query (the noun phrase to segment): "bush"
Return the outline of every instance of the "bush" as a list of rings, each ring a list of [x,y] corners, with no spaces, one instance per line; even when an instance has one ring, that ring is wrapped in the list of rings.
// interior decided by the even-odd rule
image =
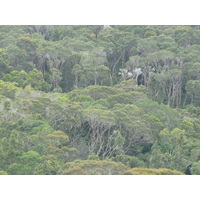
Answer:
[[[7,172],[3,171],[0,171],[0,175],[8,175]]]
[[[123,172],[123,175],[184,175],[183,173],[176,170],[173,170],[165,168],[156,169],[150,168],[132,168],[130,169],[129,169]]]
[[[108,161],[102,160],[104,161],[92,160],[74,160],[76,161],[66,163],[59,171],[58,173],[64,175],[70,174],[79,175],[87,174],[88,175],[120,175],[123,171],[127,169],[127,167],[123,164],[119,162]]]
[[[131,168],[138,167],[145,167],[145,163],[137,158],[138,157],[126,155],[118,155],[110,159],[113,161],[117,162],[121,162],[125,165]]]

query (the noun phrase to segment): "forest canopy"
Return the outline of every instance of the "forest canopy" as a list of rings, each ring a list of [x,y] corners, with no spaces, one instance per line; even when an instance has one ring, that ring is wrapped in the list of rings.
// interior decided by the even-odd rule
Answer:
[[[0,164],[0,175],[18,174],[47,175],[66,175],[73,174],[97,175],[115,174],[132,175],[141,174],[168,175],[200,174],[200,41],[200,25],[187,26],[169,25],[161,26],[139,25],[65,25],[61,26],[39,25],[28,25],[20,26],[0,26]]]

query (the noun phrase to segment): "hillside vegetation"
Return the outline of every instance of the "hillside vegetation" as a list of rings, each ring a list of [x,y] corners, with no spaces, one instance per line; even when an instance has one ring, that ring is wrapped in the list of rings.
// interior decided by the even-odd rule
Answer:
[[[100,175],[112,174],[137,175],[143,174],[166,175],[200,174],[200,30],[198,26],[81,26],[30,26],[0,26],[0,167],[0,175],[20,174],[47,175],[91,174]]]

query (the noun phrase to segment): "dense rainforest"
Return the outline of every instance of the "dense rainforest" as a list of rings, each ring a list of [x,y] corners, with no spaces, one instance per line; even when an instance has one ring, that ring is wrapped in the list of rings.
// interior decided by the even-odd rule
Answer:
[[[0,175],[63,175],[78,174],[82,175],[99,174],[106,175],[131,174],[182,174],[191,175],[200,174],[200,25],[187,26],[169,25],[158,26],[142,25],[61,25],[29,25],[19,26],[0,26]]]

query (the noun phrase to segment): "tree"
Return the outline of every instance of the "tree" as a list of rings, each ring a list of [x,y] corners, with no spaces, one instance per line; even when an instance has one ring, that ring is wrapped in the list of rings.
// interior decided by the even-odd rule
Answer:
[[[177,26],[175,30],[175,41],[180,45],[186,48],[190,47],[192,44],[197,43],[198,43],[197,39],[199,35],[198,31],[191,28],[192,27],[186,26]]]
[[[146,168],[131,168],[133,169],[129,169],[123,172],[123,175],[184,175],[183,173],[176,170],[172,170],[165,168],[156,169]]]
[[[109,153],[111,153],[109,149],[111,148],[109,144],[113,139],[114,141],[114,134],[111,130],[111,128],[114,124],[114,116],[112,112],[108,110],[92,107],[90,107],[86,109],[85,108],[84,113],[85,119],[89,126],[88,135],[89,140],[88,144],[89,148],[89,154],[94,153],[98,155],[102,155],[104,157],[109,156]],[[110,140],[106,145],[105,140]]]
[[[4,50],[5,49],[0,49],[0,69],[1,71],[0,76],[2,79],[2,73],[8,73],[10,70],[9,63],[10,65],[8,58],[8,56]]]
[[[192,163],[192,166],[190,170],[191,170],[193,176],[194,175],[199,175],[200,173],[200,161],[199,161]]]
[[[105,99],[109,97],[111,95],[117,94],[118,92],[119,91],[115,88],[106,86],[94,86],[92,85],[88,87],[83,90],[84,94],[90,95],[94,100]]]
[[[15,98],[15,94],[17,90],[16,83],[13,83],[5,82],[1,80],[0,81],[0,94],[7,97],[11,99],[14,99]]]
[[[0,175],[8,175],[7,172],[3,171],[0,171]]]
[[[59,86],[59,84],[62,78],[61,75],[62,74],[59,70],[55,68],[51,68],[50,70],[52,74],[52,79],[53,89],[60,87]]]
[[[55,155],[60,163],[63,163],[71,161],[75,159],[77,155],[77,151],[75,148],[71,148],[68,146],[67,146],[69,142],[69,138],[64,132],[60,131],[54,131],[54,132],[47,135],[47,143],[48,147],[46,150],[45,154],[48,155]]]
[[[52,155],[43,155],[40,163],[36,166],[35,170],[35,174],[38,175],[56,175],[61,166],[61,165],[56,156]]]
[[[137,48],[137,52],[138,52],[140,56],[144,56],[145,57],[150,53],[156,52],[159,48],[158,49],[157,43],[155,38],[157,37],[154,36],[153,36],[139,40]]]
[[[36,69],[33,70],[28,73],[28,77],[26,81],[25,80],[25,85],[29,85],[35,89],[35,90],[39,90],[48,91],[49,89],[49,85],[46,81],[45,83],[42,73],[43,72],[41,72]]]
[[[181,85],[182,74],[180,70],[174,69],[175,70],[164,71],[158,74],[156,74],[153,76],[152,77],[149,86],[149,92],[150,92],[153,99],[154,100],[156,100],[161,103],[165,103],[173,107],[180,107],[181,103],[182,86]]]
[[[27,62],[27,61],[28,53],[22,50],[17,46],[15,45],[16,41],[16,39],[14,40],[14,44],[10,44],[8,41],[9,46],[5,49],[6,54],[7,52],[9,63],[10,61],[10,65],[13,68],[9,67],[9,70],[3,73],[7,73],[11,71],[12,70],[19,70],[29,71],[33,69],[34,67],[33,63],[31,62]]]
[[[124,153],[128,154],[129,155],[134,155],[138,153],[143,149],[143,145],[145,145],[152,142],[152,136],[149,134],[150,132],[149,128],[146,125],[146,118],[142,110],[136,106],[134,105],[127,104],[127,105],[120,104],[116,104],[113,109],[113,111],[115,115],[116,124],[115,125],[115,129],[117,129],[125,139],[124,147],[123,149]]]
[[[133,56],[130,56],[128,61],[126,63],[127,69],[131,71],[133,74],[133,72],[136,68],[140,68],[142,66],[143,62],[143,61],[142,57],[141,57],[137,55]]]
[[[0,151],[1,163],[0,165],[1,169],[5,170],[10,165],[14,163],[18,160],[18,156],[22,155],[24,146],[23,147],[23,142],[20,138],[19,132],[15,130],[13,130],[9,138],[3,137],[0,141],[1,146]]]
[[[14,82],[18,84],[16,85],[23,88],[27,85],[25,84],[28,78],[28,74],[23,70],[21,71],[13,71],[8,74],[4,74],[3,80],[6,82]]]
[[[135,156],[123,155],[118,155],[116,156],[111,158],[111,160],[116,162],[120,162],[127,166],[128,166],[128,168],[144,167],[145,167],[145,166],[144,162],[140,160],[136,157]]]
[[[69,140],[69,138],[64,132],[60,131],[54,131],[54,132],[47,135],[48,141],[49,144],[55,147],[61,148],[63,146],[68,144]]]
[[[10,174],[17,175],[34,175],[35,173],[35,169],[37,165],[41,162],[41,157],[37,152],[33,151],[27,151],[29,152],[24,152],[18,159],[20,160],[16,163],[12,163],[14,164],[9,165],[8,169],[8,173]]]
[[[190,163],[191,162],[188,158],[187,156],[189,152],[189,150],[188,145],[189,141],[185,133],[185,130],[182,130],[178,128],[176,128],[171,131],[164,129],[160,132],[160,140],[155,143],[152,147],[152,155],[151,153],[152,158],[151,159],[157,159],[157,161],[156,162],[152,160],[151,160],[152,164],[150,164],[150,167],[157,167],[155,168],[162,167],[166,167],[172,169],[177,169],[181,171],[185,171],[187,167]],[[160,163],[161,165],[158,164]]]
[[[173,61],[174,55],[171,51],[163,50],[159,50],[159,51],[148,54],[148,62],[150,62],[149,64],[155,68],[155,70],[158,70],[158,67],[161,66],[165,68],[165,69],[169,69],[171,64],[172,65],[173,65]]]
[[[32,36],[33,35],[28,34],[24,34],[24,35],[18,38],[17,45],[19,48],[28,52],[33,53],[31,54],[32,56],[37,47],[37,42],[39,41]]]
[[[122,173],[127,167],[123,164],[119,162],[107,161],[85,160],[74,160],[76,161],[67,163],[64,165],[62,167],[58,172],[58,174],[67,175],[77,175],[75,174],[82,175],[118,175]]]
[[[109,163],[103,161],[121,162],[131,169],[135,167],[164,168],[179,170],[187,174],[198,173],[198,164],[200,156],[200,144],[199,140],[200,126],[200,103],[199,99],[200,79],[200,47],[198,26],[87,26],[68,26],[1,26],[0,37],[0,153],[0,170],[8,174],[60,174],[64,172],[68,174],[115,174],[113,170],[121,166]],[[159,175],[162,170],[160,172],[150,171]],[[116,174],[124,173],[119,170]],[[143,169],[142,173],[149,173]],[[78,159],[82,161],[74,161]]]
[[[85,87],[89,85],[98,85],[109,84],[109,69],[110,68],[106,67],[107,62],[106,55],[103,48],[95,48],[91,50],[93,51],[86,51],[81,54],[81,56],[80,63],[75,65],[73,69],[73,73],[75,76],[75,87]]]
[[[195,92],[199,90],[200,86],[200,80],[189,80],[187,83],[186,88],[187,94],[190,98],[191,100],[191,104],[195,104],[193,105],[198,106],[200,105],[199,96],[198,92]]]

